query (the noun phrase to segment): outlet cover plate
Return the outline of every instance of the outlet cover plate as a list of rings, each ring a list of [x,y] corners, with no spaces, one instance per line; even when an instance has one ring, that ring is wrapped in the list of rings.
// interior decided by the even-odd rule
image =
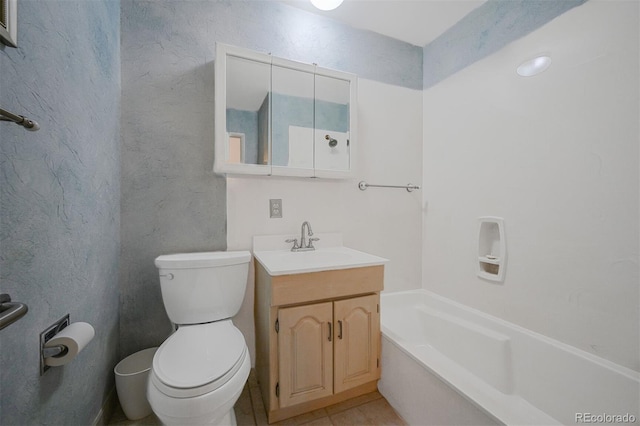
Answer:
[[[282,199],[269,199],[269,204],[270,218],[282,218]]]

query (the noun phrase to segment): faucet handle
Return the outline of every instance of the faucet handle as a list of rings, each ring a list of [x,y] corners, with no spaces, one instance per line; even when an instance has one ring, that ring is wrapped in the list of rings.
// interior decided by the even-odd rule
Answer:
[[[295,239],[288,239],[284,241],[287,243],[293,243],[293,246],[291,250],[297,249],[301,247],[298,244],[298,243],[297,239],[293,238]]]
[[[314,248],[313,243],[315,241],[319,241],[320,239],[321,238],[313,237],[311,238],[309,238],[309,240],[307,248]]]

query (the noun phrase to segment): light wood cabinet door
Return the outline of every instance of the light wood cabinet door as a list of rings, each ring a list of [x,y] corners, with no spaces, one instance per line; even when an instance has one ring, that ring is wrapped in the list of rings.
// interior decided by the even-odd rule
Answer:
[[[334,323],[335,327],[334,358],[334,391],[337,393],[380,378],[379,360],[380,334],[379,311],[378,313],[379,294],[343,300],[334,302]]]
[[[278,315],[279,326],[278,339],[279,391],[279,404],[281,408],[313,400],[333,394],[333,332],[332,328],[333,316],[333,307],[331,302],[279,309]]]

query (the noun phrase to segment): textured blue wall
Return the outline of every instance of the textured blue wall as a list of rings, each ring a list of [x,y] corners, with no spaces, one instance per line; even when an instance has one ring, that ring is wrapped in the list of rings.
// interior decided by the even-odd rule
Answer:
[[[123,0],[121,4],[122,40],[122,228],[121,286],[122,302],[121,340],[123,356],[162,342],[171,330],[161,299],[158,276],[153,260],[158,255],[173,252],[226,249],[226,198],[225,179],[212,173],[214,130],[214,98],[213,75],[216,41],[247,48],[306,63],[316,62],[322,67],[357,73],[360,77],[417,89],[422,88],[422,48],[356,28],[276,2],[266,1],[231,1],[165,0],[141,1]]]
[[[511,42],[522,37],[570,9],[583,3],[587,0],[490,0],[471,12],[436,39],[425,47],[423,53],[424,89],[429,88],[447,77],[481,59],[499,50]]]
[[[316,63],[321,67],[354,73],[363,78],[415,89],[422,89],[422,48],[369,31],[354,28],[346,24],[273,1],[194,1],[207,17],[211,41],[219,41],[256,50],[262,52],[269,52],[276,56],[306,63]],[[171,3],[181,7],[182,1],[172,1]]]
[[[19,1],[18,14],[18,49],[0,47],[0,107],[38,120],[42,128],[37,132],[29,132],[14,124],[0,122],[0,290],[29,306],[29,314],[0,332],[0,425],[86,425],[93,421],[113,384],[113,368],[117,360],[119,307],[118,295],[120,171],[120,40],[119,35],[120,7],[117,1],[54,0],[40,1]],[[68,312],[72,321],[89,321],[96,329],[95,339],[67,366],[52,369],[39,377],[39,333]]]

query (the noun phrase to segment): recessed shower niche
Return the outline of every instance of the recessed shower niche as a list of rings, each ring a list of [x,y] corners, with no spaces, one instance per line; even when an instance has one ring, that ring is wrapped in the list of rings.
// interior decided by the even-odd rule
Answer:
[[[483,279],[500,282],[504,281],[504,276],[506,265],[506,242],[504,228],[504,219],[499,217],[492,217],[488,216],[478,218],[479,223],[478,242],[478,276]]]

